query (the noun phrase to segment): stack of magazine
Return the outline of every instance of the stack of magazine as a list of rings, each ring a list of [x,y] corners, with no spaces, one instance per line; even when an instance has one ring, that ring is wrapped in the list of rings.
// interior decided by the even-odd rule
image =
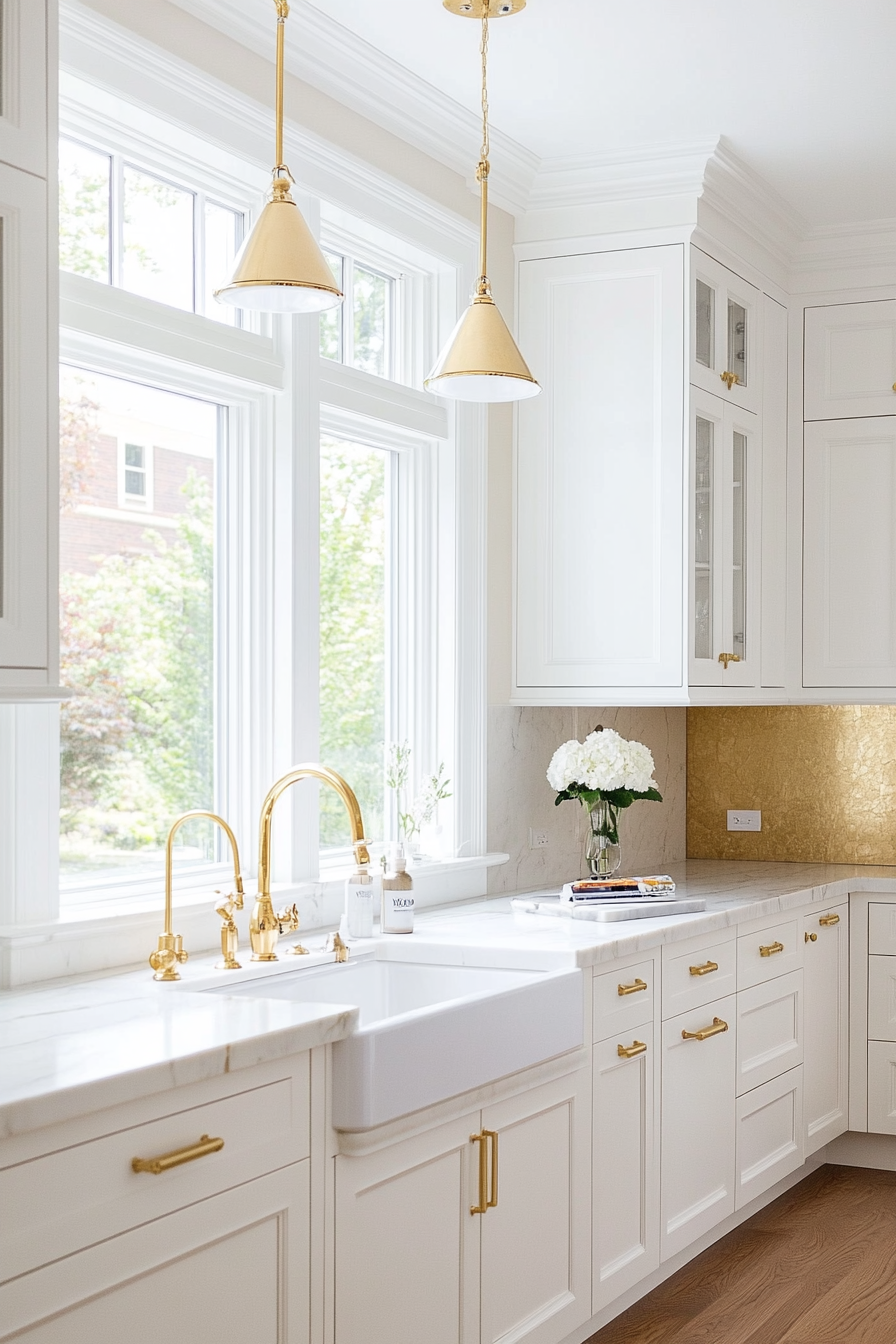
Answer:
[[[599,879],[589,879],[564,884],[560,897],[561,903],[575,905],[596,904],[623,900],[627,901],[662,897],[667,900],[674,897],[676,889],[674,880],[666,874],[627,878],[612,877]]]

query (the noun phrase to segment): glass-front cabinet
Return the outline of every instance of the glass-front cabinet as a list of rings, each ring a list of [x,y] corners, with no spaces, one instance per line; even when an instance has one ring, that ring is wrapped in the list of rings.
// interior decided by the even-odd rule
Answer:
[[[744,409],[756,412],[760,408],[758,290],[696,247],[691,248],[691,382],[698,387]]]
[[[690,632],[690,684],[694,686],[753,686],[758,684],[758,595],[760,530],[761,450],[757,417],[692,387],[691,442]]]

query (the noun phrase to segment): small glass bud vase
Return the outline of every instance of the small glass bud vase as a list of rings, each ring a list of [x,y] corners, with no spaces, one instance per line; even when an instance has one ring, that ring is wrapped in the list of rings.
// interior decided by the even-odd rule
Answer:
[[[589,830],[586,838],[585,857],[591,877],[604,878],[612,876],[619,868],[621,863],[621,853],[618,834],[617,809],[605,800],[598,800],[589,806]]]

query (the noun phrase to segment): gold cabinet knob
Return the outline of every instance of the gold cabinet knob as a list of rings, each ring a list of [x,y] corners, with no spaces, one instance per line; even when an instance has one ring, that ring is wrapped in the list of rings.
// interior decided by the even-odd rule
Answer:
[[[804,940],[806,943],[813,942],[817,941],[818,935],[815,933],[806,932],[804,936]]]
[[[729,392],[734,385],[740,385],[740,381],[739,377],[736,373],[729,371],[725,371],[720,374],[721,380],[726,383]]]
[[[738,663],[741,661],[740,656],[734,653],[720,653],[718,657],[718,662],[723,663],[725,671],[727,671],[730,662]]]

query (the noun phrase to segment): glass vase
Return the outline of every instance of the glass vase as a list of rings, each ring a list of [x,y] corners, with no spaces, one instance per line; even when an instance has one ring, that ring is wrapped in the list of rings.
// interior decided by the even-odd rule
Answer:
[[[599,800],[588,807],[589,827],[586,839],[585,856],[590,876],[597,878],[611,877],[619,869],[621,862],[621,853],[618,832],[618,810],[605,800]]]

